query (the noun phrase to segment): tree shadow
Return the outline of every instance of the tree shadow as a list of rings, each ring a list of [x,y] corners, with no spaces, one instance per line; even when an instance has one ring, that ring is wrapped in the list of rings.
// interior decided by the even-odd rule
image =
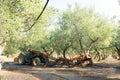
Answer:
[[[30,74],[39,79],[48,80],[120,80],[119,78],[110,78],[103,74],[99,74],[99,72],[95,72],[94,69],[98,69],[102,68],[103,66],[100,65],[102,64],[96,64],[91,67],[81,68],[82,67],[69,68],[63,67],[65,68],[56,68],[52,67],[36,66],[37,67],[30,65],[20,65],[16,63],[10,62],[4,62],[6,63],[2,63],[2,69],[8,70],[10,71]],[[116,69],[115,73],[119,74],[120,72],[120,71],[117,70],[120,69],[116,67]],[[109,68],[110,66],[109,67],[105,66],[104,66],[105,68]]]

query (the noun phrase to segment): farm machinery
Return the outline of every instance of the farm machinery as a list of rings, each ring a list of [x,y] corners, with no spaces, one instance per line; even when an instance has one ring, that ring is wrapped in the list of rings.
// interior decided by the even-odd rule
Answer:
[[[80,65],[80,66],[84,67],[88,65],[92,65],[93,64],[92,61],[91,57],[87,57],[82,55],[81,54],[75,57],[71,58],[70,59],[61,57],[57,58],[53,58],[55,59],[51,61],[50,57],[48,57],[48,55],[39,51],[37,51],[33,49],[29,49],[28,51],[21,53],[16,57],[14,58],[14,62],[18,62],[17,63],[22,65],[23,64],[33,64],[35,66],[46,65],[44,66],[51,67],[61,67],[65,65],[69,67],[72,67]]]
[[[43,64],[45,65],[49,62],[47,54],[44,54],[39,51],[37,51],[33,49],[29,49],[28,51],[20,53],[17,57],[14,58],[14,62],[18,62],[20,64],[34,64],[32,65],[37,66]]]

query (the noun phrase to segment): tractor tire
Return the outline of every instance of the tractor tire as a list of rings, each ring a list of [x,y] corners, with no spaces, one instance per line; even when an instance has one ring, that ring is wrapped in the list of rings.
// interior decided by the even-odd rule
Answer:
[[[24,55],[20,54],[22,55],[19,55],[18,59],[18,63],[23,65],[24,63],[25,65],[25,60]]]
[[[41,65],[41,60],[38,58],[34,58],[32,62],[34,66],[38,66]]]

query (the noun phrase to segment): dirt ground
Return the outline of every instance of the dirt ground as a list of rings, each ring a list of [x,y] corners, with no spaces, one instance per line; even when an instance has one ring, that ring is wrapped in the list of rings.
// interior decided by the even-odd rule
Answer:
[[[2,69],[0,71],[0,80],[120,80],[120,61],[112,58],[110,55],[107,59],[99,62],[94,62],[94,65],[90,67],[83,68],[79,66],[72,68],[65,68],[67,67],[61,68],[50,68],[44,67],[38,66],[40,67],[36,67],[29,65],[18,65],[17,63],[9,62],[1,63],[2,65]]]

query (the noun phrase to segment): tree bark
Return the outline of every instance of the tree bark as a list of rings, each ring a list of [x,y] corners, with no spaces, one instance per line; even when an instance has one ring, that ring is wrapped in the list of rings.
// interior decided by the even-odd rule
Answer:
[[[89,52],[95,42],[99,39],[97,38],[93,40],[89,35],[88,35],[91,41],[89,46],[88,50]]]
[[[65,52],[66,54],[66,49],[64,49],[63,52],[63,58],[65,58],[66,60],[66,56]]]
[[[52,51],[48,52],[44,46],[43,48],[44,52],[49,56],[51,56],[55,49],[52,49]]]
[[[43,48],[44,52],[47,54],[49,54],[45,48],[44,46]]]
[[[100,59],[101,55],[100,57],[100,52],[96,49],[95,48],[96,53],[94,57],[94,59],[98,58],[97,59],[99,62],[101,58]]]
[[[86,50],[85,52],[82,42],[82,36],[79,40],[79,42],[81,49],[83,52],[86,57],[87,55],[86,54]]]
[[[62,55],[63,53],[63,57],[65,60],[65,64],[69,67],[70,67],[69,64],[69,63],[66,57],[66,52],[72,45],[72,43],[71,43],[67,45],[66,43],[66,49],[65,47],[63,51]]]
[[[52,54],[55,50],[56,49],[52,49],[52,50],[49,54],[50,57]]]
[[[115,44],[115,48],[116,48],[119,59],[120,61],[120,47],[119,49],[116,43]]]

